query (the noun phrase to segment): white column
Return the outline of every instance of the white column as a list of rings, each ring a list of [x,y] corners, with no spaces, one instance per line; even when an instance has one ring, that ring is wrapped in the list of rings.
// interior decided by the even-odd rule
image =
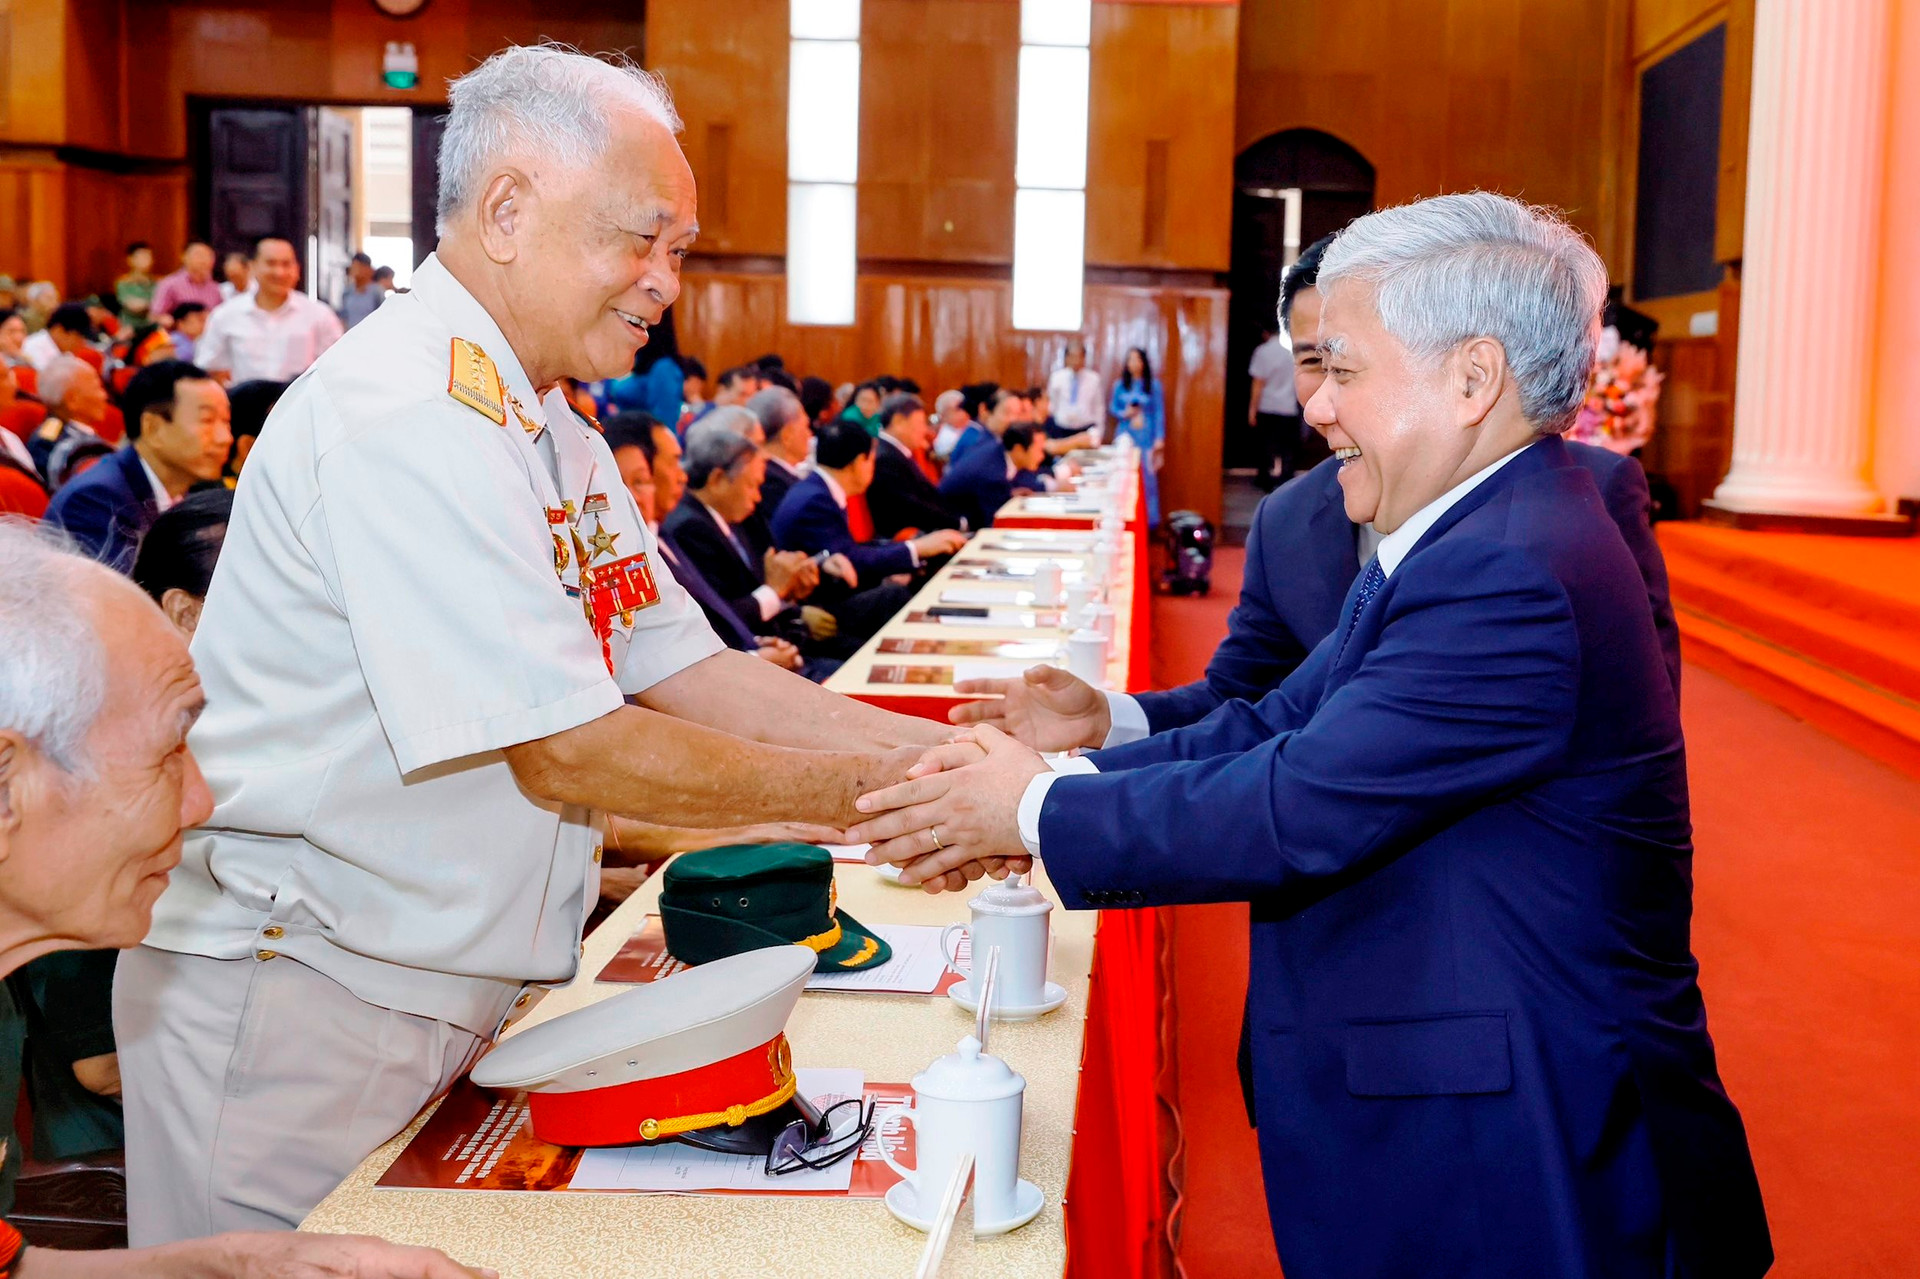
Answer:
[[[1736,511],[1842,516],[1878,513],[1883,499],[1868,481],[1878,271],[1889,86],[1890,0],[1757,0],[1733,457],[1730,471],[1713,496],[1714,505]]]

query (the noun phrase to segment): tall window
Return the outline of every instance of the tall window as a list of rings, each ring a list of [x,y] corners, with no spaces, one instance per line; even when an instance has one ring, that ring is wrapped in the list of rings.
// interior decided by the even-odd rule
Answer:
[[[791,0],[788,147],[787,307],[789,323],[850,326],[855,321],[856,240],[860,62],[860,0]]]
[[[1083,319],[1087,152],[1090,73],[1091,0],[1022,0],[1016,164],[1016,194],[1011,318],[1015,329],[1078,330]]]

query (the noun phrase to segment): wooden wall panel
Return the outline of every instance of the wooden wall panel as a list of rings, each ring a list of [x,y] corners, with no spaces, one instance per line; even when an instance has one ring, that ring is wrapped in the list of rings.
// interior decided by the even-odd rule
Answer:
[[[49,158],[0,159],[0,269],[21,279],[51,278],[69,297],[107,289],[124,268],[124,246],[141,238],[155,243],[160,269],[169,270],[186,233],[186,178],[182,174],[122,175],[62,163]]]
[[[785,0],[657,0],[647,6],[647,65],[665,76],[686,126],[681,142],[702,193],[700,248],[704,251],[724,254],[779,255],[785,252],[789,5]],[[726,191],[720,218],[710,216],[704,193],[718,187]],[[727,166],[721,174],[714,170],[716,160]],[[724,140],[714,155],[710,143]]]
[[[1230,257],[1235,80],[1240,14],[1238,6],[1104,3],[1094,5],[1089,142],[1087,261],[1098,266],[1227,270]],[[1156,176],[1149,155],[1164,154],[1165,172]]]
[[[863,0],[858,254],[866,259],[1010,264],[1012,252],[1019,23],[1019,6],[1002,0]]]
[[[65,140],[65,61],[58,53],[64,40],[66,17],[63,0],[0,0],[0,21],[6,25],[7,39],[2,50],[6,65],[0,67],[0,139],[21,144],[51,144]]]
[[[1235,152],[1276,131],[1299,126],[1323,130],[1355,146],[1377,169],[1376,200],[1382,205],[1485,185],[1564,209],[1583,230],[1596,233],[1602,177],[1602,100],[1607,68],[1608,5],[1591,0],[1359,0],[1309,4],[1283,0],[1245,0],[1240,17]]]
[[[797,375],[820,375],[837,384],[887,372],[916,379],[930,396],[942,389],[989,378],[1011,386],[1039,383],[1061,361],[1065,336],[1016,332],[1009,327],[1010,285],[1002,280],[863,274],[858,287],[859,326],[843,328],[786,325],[784,276],[700,269],[687,271],[676,312],[680,345],[715,370],[777,350]],[[1162,507],[1198,509],[1217,521],[1220,515],[1220,448],[1227,296],[1224,290],[1088,286],[1086,326],[1090,364],[1111,378],[1129,346],[1146,347],[1166,385],[1170,435]]]

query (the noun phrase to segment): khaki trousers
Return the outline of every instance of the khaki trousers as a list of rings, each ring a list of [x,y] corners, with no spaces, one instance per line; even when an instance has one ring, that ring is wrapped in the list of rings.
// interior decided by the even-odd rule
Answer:
[[[368,1155],[403,1128],[473,1062],[484,1041],[457,1026],[369,1005],[329,978],[288,958],[224,960],[141,947],[121,955],[114,987],[114,1022],[123,1084],[130,1245],[142,1247],[227,1231],[293,1228]]]

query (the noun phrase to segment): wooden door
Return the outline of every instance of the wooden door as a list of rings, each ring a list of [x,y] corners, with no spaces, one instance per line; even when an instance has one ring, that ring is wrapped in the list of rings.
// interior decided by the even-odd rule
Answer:
[[[414,265],[418,266],[437,244],[436,218],[439,187],[437,161],[440,142],[445,129],[447,110],[443,107],[414,107],[413,112],[413,135],[411,165],[412,209],[412,238]]]
[[[303,253],[308,233],[308,153],[305,111],[297,107],[209,107],[202,112],[205,162],[198,167],[200,205],[209,240],[217,253],[250,252],[258,239],[268,236],[284,237]]]

